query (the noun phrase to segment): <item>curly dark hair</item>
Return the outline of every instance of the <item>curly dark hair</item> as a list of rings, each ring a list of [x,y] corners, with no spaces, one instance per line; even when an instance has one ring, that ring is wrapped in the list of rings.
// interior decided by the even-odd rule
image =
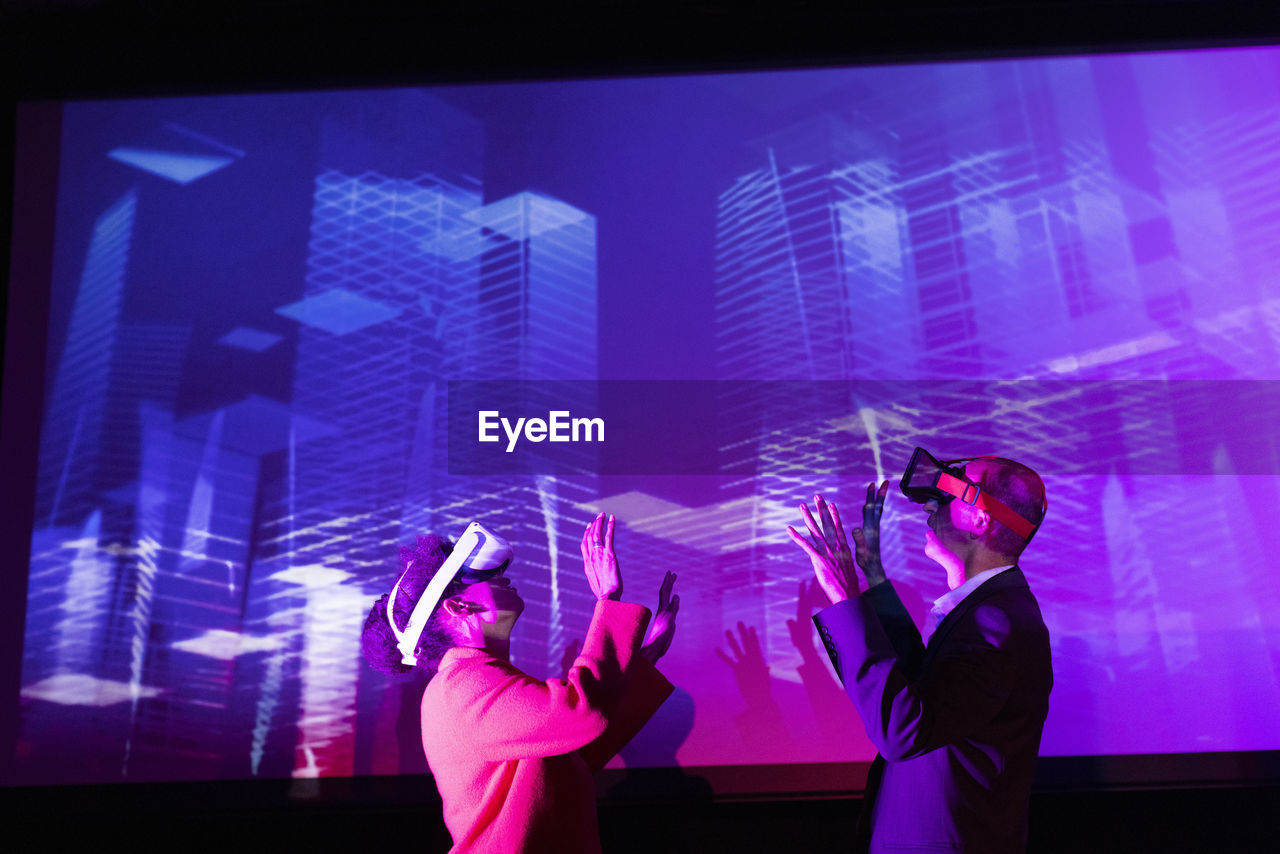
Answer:
[[[369,665],[380,672],[391,675],[402,675],[415,671],[433,677],[445,652],[454,645],[453,639],[438,622],[438,611],[432,615],[424,629],[417,647],[418,665],[404,665],[394,632],[386,619],[389,593],[380,597],[371,609],[365,621],[362,633],[362,652]],[[413,546],[401,546],[400,561],[404,575],[392,610],[397,629],[402,630],[408,622],[414,608],[431,579],[454,548],[447,539],[435,535],[417,536]],[[466,585],[455,580],[446,588],[443,599],[456,594]]]

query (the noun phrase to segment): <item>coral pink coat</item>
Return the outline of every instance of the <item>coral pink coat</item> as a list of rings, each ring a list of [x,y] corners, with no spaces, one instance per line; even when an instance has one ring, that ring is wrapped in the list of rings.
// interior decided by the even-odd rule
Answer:
[[[593,854],[600,851],[593,774],[630,740],[673,690],[669,682],[638,652],[650,615],[647,607],[606,600],[598,602],[582,649],[566,679],[538,680],[479,649],[455,648],[448,651],[422,699],[423,747],[443,801],[445,822],[455,843],[450,852]]]

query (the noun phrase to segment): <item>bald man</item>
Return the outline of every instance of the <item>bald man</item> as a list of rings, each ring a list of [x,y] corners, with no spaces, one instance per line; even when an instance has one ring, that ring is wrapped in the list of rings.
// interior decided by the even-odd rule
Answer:
[[[817,518],[803,505],[809,539],[792,528],[788,531],[810,558],[819,582],[834,604],[813,616],[826,649],[879,754],[872,764],[854,849],[860,852],[947,851],[1007,854],[1025,851],[1030,789],[1052,683],[1049,636],[1037,602],[1018,563],[1047,510],[1043,483],[1030,467],[995,456],[938,462],[920,448],[902,481],[903,492],[922,505],[929,521],[923,550],[945,570],[949,591],[934,602],[922,636],[886,577],[879,557],[879,524],[889,483],[868,486],[862,527],[851,530],[855,550],[849,548],[836,506],[815,495]],[[869,586],[861,592],[854,569],[855,559]]]

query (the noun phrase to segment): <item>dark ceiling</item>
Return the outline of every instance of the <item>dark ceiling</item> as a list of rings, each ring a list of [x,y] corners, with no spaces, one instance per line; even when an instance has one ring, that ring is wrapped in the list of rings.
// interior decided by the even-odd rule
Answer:
[[[16,97],[82,96],[424,82],[441,79],[513,77],[909,60],[923,58],[1257,42],[1280,38],[1280,4],[1221,0],[1114,0],[1102,2],[979,0],[883,0],[879,2],[748,0],[474,0],[450,3],[395,0],[185,0],[0,0],[0,84]]]

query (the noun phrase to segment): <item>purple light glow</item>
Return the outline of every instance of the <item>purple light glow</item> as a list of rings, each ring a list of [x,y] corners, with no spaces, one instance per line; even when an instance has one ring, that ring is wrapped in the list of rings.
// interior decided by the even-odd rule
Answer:
[[[1279,550],[1280,451],[1271,389],[1280,376],[1280,51],[1264,48],[667,78],[439,87],[435,89],[73,103],[65,106],[47,385],[23,659],[22,773],[29,782],[341,775],[423,771],[413,728],[396,725],[422,686],[394,683],[359,663],[362,615],[396,578],[396,545],[426,531],[454,536],[474,518],[500,532],[517,550],[510,576],[528,605],[512,640],[517,665],[549,676],[585,627],[592,603],[576,554],[583,525],[601,509],[617,515],[627,598],[653,606],[665,570],[679,572],[680,630],[661,668],[678,687],[675,707],[617,763],[696,766],[861,761],[874,754],[811,632],[810,570],[784,532],[814,491],[852,505],[869,480],[898,477],[917,443],[945,456],[992,452],[1031,464],[1045,477],[1051,512],[1022,563],[1052,633],[1056,682],[1042,752],[1060,756],[1280,749],[1280,728],[1262,710],[1280,707],[1280,579],[1266,558]],[[637,442],[630,461],[589,445],[556,447],[556,468],[459,473],[449,431],[461,383],[527,382],[541,409],[613,413],[608,434]],[[190,181],[158,181],[105,156],[144,137],[158,110],[189,139],[215,140],[235,157]],[[923,514],[896,495],[884,516],[884,563],[917,621],[946,586],[943,571],[924,556]],[[706,386],[626,387],[633,380],[703,380]]]

